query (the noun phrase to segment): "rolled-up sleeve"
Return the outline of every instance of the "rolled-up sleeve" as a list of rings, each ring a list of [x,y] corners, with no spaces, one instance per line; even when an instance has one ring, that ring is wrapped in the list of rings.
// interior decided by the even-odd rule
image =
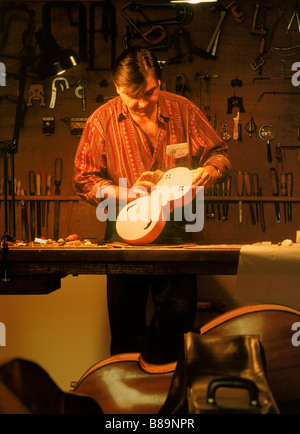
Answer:
[[[109,180],[107,176],[106,166],[106,146],[103,132],[100,126],[96,124],[91,117],[87,122],[84,130],[75,156],[74,165],[73,186],[75,191],[80,198],[94,205],[98,204],[100,200],[97,196],[98,189],[102,186],[112,184],[112,181]]]

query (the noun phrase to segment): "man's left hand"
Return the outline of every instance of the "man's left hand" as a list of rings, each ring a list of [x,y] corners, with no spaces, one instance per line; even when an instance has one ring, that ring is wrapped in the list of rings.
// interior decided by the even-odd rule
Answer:
[[[220,177],[220,175],[216,168],[213,166],[204,166],[206,167],[202,167],[192,170],[193,176],[193,186],[202,186],[206,188],[210,188]]]

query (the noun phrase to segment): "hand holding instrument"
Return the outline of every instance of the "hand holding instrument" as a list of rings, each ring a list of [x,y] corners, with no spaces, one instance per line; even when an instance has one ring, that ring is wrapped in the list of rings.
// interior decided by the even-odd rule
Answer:
[[[272,185],[272,192],[275,197],[279,196],[278,180],[277,173],[275,168],[270,168],[271,179]],[[279,202],[274,202],[276,218],[276,222],[280,224],[281,220],[280,207]]]
[[[55,163],[55,181],[54,179],[55,187],[55,195],[60,195],[60,189],[62,178],[62,159],[60,158],[56,158]],[[59,236],[59,228],[60,208],[60,204],[59,200],[55,200],[54,217],[54,240],[58,240]]]
[[[242,196],[243,195],[244,183],[243,171],[238,171],[237,176],[237,186],[238,196]],[[240,200],[239,203],[239,223],[241,224],[243,221],[242,204],[242,200]]]
[[[250,176],[248,172],[244,172],[244,183],[247,196],[251,196],[252,192]],[[254,213],[253,205],[250,201],[249,203],[250,213],[252,224],[255,225],[256,223],[256,221]]]
[[[286,175],[283,171],[281,174],[280,181],[281,194],[284,198],[287,194]],[[287,220],[286,206],[286,203],[285,201],[283,202],[284,208],[284,214],[285,224]]]
[[[31,200],[30,203],[30,237],[32,242],[35,238],[35,219],[36,221],[35,214],[35,201]],[[36,181],[35,172],[30,170],[29,175],[29,191],[30,195],[35,195],[36,189],[35,183]]]
[[[118,216],[116,224],[116,229],[120,237],[126,242],[134,245],[147,244],[153,242],[159,235],[162,231],[168,218],[170,211],[181,208],[192,200],[194,195],[193,185],[193,175],[191,171],[185,167],[178,167],[169,170],[163,174],[157,184],[158,188],[153,191],[149,195],[143,196],[130,202],[130,203],[123,207]]]
[[[293,186],[293,174],[290,172],[286,174],[287,184],[287,196],[290,197],[292,196]],[[291,221],[292,219],[292,206],[291,202],[288,202],[288,220]]]
[[[274,127],[270,125],[265,125],[260,128],[259,135],[261,139],[267,142],[267,152],[268,162],[272,162],[272,154],[271,149],[270,142],[275,139],[276,135],[276,131]]]

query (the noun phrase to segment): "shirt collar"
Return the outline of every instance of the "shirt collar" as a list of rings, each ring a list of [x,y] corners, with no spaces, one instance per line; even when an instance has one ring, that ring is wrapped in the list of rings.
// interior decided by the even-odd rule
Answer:
[[[120,97],[116,97],[118,98],[117,110],[118,114],[118,121],[120,122],[125,119],[129,118],[129,112],[127,106],[125,105]],[[158,101],[158,120],[164,123],[169,122],[170,119],[167,113],[167,111],[163,103],[163,101],[161,96],[160,94]]]

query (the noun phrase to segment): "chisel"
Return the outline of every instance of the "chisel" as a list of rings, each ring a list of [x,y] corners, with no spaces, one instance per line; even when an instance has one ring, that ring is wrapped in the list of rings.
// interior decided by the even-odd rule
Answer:
[[[275,197],[279,196],[278,181],[277,173],[275,168],[270,168],[271,179],[272,185],[272,192]],[[280,224],[281,220],[280,207],[279,202],[274,202],[276,218],[276,222]]]
[[[40,238],[41,236],[41,218],[42,220],[41,213],[41,204],[40,200],[37,200],[37,220],[36,218],[37,223],[36,228],[37,226],[37,230],[36,232],[37,238]],[[36,176],[36,195],[39,196],[41,195],[41,177],[40,173],[37,173]]]
[[[286,175],[283,171],[283,173],[281,173],[280,184],[281,192],[281,194],[284,198],[287,194],[286,177]],[[286,203],[286,201],[283,202],[284,208],[284,216],[285,224],[287,221]]]
[[[290,171],[286,176],[287,182],[287,196],[290,197],[292,196],[293,184],[293,175]],[[288,220],[291,221],[292,219],[292,203],[290,202],[288,202]]]
[[[231,176],[227,178],[226,189],[226,195],[229,196],[231,195],[231,180],[232,180]],[[229,206],[229,202],[227,199],[226,204],[226,209],[225,216],[225,220],[228,220],[228,212]]]
[[[237,184],[238,196],[242,196],[243,195],[244,181],[243,173],[242,171],[238,171],[237,176]],[[239,203],[239,223],[241,224],[243,221],[242,204],[242,200],[240,200]]]
[[[45,170],[41,170],[41,195],[46,195],[46,172]],[[42,223],[42,227],[46,226],[45,225],[45,201],[42,201],[41,205]]]
[[[258,196],[259,192],[259,186],[258,175],[256,174],[252,174],[252,186],[253,194],[256,198]],[[259,220],[259,209],[258,202],[255,203],[256,207],[256,217],[257,223]]]
[[[31,241],[34,241],[35,237],[35,201],[31,200],[30,203],[30,233]],[[35,175],[34,171],[30,171],[29,174],[29,191],[30,195],[35,195]]]
[[[264,207],[262,199],[259,204],[260,210],[260,218],[262,231],[264,232],[266,231],[264,215]],[[262,194],[262,190],[263,189],[259,188],[259,195],[261,198]]]
[[[244,183],[247,196],[251,196],[252,191],[250,177],[248,172],[244,172]],[[249,206],[251,218],[252,224],[255,225],[256,223],[256,221],[254,213],[253,205],[250,201],[249,203]]]
[[[22,200],[21,203],[21,209],[22,229],[22,239],[24,242],[28,242],[29,240],[29,231],[28,222],[27,205],[27,201]],[[21,188],[21,195],[24,196],[25,194],[25,192],[23,188]]]
[[[58,157],[55,161],[55,181],[54,179],[55,187],[55,196],[60,195],[60,189],[62,178],[62,159]],[[59,228],[60,208],[60,204],[59,200],[55,200],[54,219],[54,240],[58,240],[59,236]]]
[[[50,206],[48,199],[46,202],[46,238],[48,238],[49,226],[49,204]],[[51,175],[49,174],[46,179],[46,195],[49,196],[51,195]]]

